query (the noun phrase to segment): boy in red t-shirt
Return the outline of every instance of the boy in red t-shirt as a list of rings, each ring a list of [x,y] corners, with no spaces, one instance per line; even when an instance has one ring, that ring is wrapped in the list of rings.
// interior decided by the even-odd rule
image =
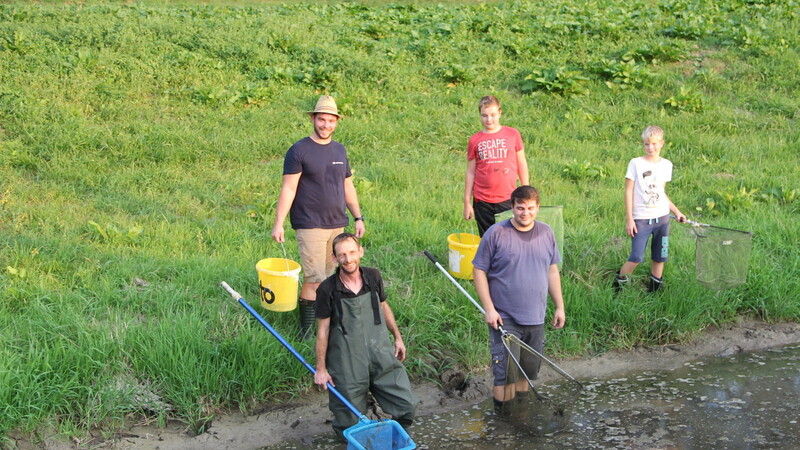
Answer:
[[[517,186],[517,180],[522,185],[529,185],[528,168],[521,136],[516,129],[500,125],[502,110],[498,99],[493,96],[484,96],[479,103],[479,110],[484,128],[469,139],[467,151],[467,165],[464,198],[464,220],[470,220],[474,217],[477,223],[480,236],[495,222],[495,215],[511,209],[510,194]]]

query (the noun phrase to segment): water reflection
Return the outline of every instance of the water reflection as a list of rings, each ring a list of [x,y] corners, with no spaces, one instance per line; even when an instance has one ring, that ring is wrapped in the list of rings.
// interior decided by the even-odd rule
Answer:
[[[408,431],[421,449],[493,449],[628,448],[735,449],[798,448],[796,441],[800,433],[800,345],[760,352],[740,354],[730,357],[704,359],[689,363],[677,370],[632,373],[627,376],[603,380],[597,379],[586,382],[584,391],[576,392],[569,383],[542,385],[539,390],[560,405],[553,407],[534,399],[514,404],[510,417],[501,419],[494,415],[490,399],[466,410],[420,418]],[[269,449],[314,449],[345,448],[333,440],[331,434],[301,442],[287,443]]]

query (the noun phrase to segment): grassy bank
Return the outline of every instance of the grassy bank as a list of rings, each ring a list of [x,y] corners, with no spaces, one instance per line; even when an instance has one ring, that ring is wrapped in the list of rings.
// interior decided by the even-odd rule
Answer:
[[[474,309],[420,252],[428,249],[446,262],[448,233],[474,230],[461,216],[466,139],[480,127],[476,100],[490,92],[503,100],[504,124],[519,128],[525,141],[533,185],[541,189],[545,205],[563,205],[566,222],[563,273],[568,327],[549,331],[548,352],[562,357],[685,339],[703,328],[746,313],[770,320],[798,320],[798,302],[800,179],[798,164],[800,100],[800,9],[797,1],[546,1],[538,2],[414,4],[385,5],[349,3],[224,6],[153,4],[0,4],[0,317],[0,437],[14,429],[34,434],[48,427],[71,436],[113,432],[126,417],[179,418],[197,432],[223,407],[250,409],[265,401],[301,392],[311,384],[305,370],[217,286],[224,279],[256,304],[255,261],[283,253],[269,237],[285,149],[311,131],[305,112],[322,92],[334,94],[345,116],[335,136],[348,147],[367,224],[366,264],[381,268],[410,353],[408,365],[417,376],[432,377],[446,365],[477,371],[486,366],[485,327]],[[676,165],[669,197],[693,219],[755,233],[748,284],[721,293],[708,290],[694,282],[694,240],[685,227],[674,224],[666,293],[650,297],[635,288],[614,299],[609,276],[628,257],[621,189],[627,161],[641,152],[640,132],[649,123],[661,124],[668,136],[663,154]],[[265,312],[266,319],[292,339],[297,315]],[[312,356],[310,344],[295,342],[302,353]],[[285,249],[298,261],[293,238]]]

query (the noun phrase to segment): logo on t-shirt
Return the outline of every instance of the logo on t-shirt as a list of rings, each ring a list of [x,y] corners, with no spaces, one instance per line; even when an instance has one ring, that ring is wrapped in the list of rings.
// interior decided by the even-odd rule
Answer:
[[[645,194],[644,203],[645,207],[653,207],[657,206],[660,196],[658,192],[658,182],[652,171],[648,170],[642,173],[642,181],[643,189]]]
[[[332,164],[335,165],[341,165],[345,163],[341,161],[340,161],[333,161]]]
[[[495,139],[487,139],[478,143],[477,150],[477,155],[479,160],[496,159],[504,159],[507,157],[508,149],[505,138],[497,138]]]

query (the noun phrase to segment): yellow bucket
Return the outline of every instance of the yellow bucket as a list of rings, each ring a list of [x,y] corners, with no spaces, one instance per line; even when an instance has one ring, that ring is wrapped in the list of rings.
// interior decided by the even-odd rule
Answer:
[[[261,304],[265,309],[281,312],[290,311],[296,309],[297,305],[298,284],[300,269],[300,265],[294,261],[281,258],[267,258],[259,261],[256,265],[259,280]]]
[[[448,236],[449,256],[449,271],[451,275],[457,278],[468,280],[472,280],[473,276],[472,272],[473,268],[472,261],[477,251],[480,241],[480,237],[469,233],[455,233]]]

